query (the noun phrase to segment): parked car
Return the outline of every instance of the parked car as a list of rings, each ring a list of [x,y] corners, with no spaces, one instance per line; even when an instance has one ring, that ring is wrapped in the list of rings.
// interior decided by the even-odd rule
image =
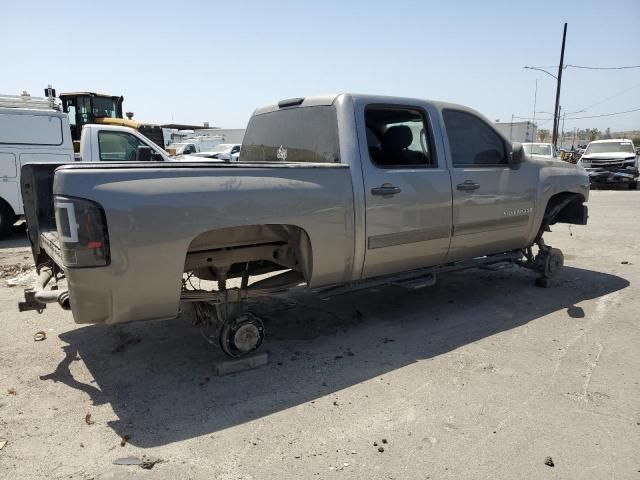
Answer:
[[[519,265],[540,272],[542,286],[556,281],[564,260],[561,252],[546,245],[541,236],[556,222],[586,225],[589,181],[585,170],[569,163],[527,158],[519,144],[512,144],[479,113],[462,105],[405,98],[346,94],[285,100],[256,110],[248,123],[239,163],[160,163],[132,165],[26,165],[23,169],[23,194],[35,265],[45,265],[33,290],[27,291],[21,309],[40,309],[51,301],[71,309],[76,323],[117,323],[141,320],[174,318],[191,304],[198,322],[213,328],[223,351],[231,356],[246,355],[261,346],[265,327],[256,315],[246,310],[246,300],[258,300],[301,284],[328,297],[351,289],[391,283],[411,290],[434,284],[437,274],[477,266],[497,268]],[[68,289],[46,290],[50,278],[66,275]],[[227,284],[229,279],[239,279],[237,288]]]
[[[208,151],[220,144],[220,140],[218,138],[208,139],[205,137],[198,137],[190,141],[184,140],[186,141],[172,143],[166,147],[166,151],[173,156],[186,156]]]
[[[198,159],[205,159],[221,161],[231,161],[236,162],[239,160],[241,145],[239,144],[220,144],[207,151],[196,153],[190,156],[190,158],[181,158],[184,160],[192,161]]]
[[[635,190],[638,184],[639,168],[639,155],[632,141],[628,139],[611,139],[590,142],[578,163],[588,172],[591,184],[594,187],[609,185],[625,185],[630,189]]]
[[[557,159],[558,155],[556,149],[554,145],[550,143],[523,143],[522,145],[525,153],[529,156],[536,158],[545,159]]]

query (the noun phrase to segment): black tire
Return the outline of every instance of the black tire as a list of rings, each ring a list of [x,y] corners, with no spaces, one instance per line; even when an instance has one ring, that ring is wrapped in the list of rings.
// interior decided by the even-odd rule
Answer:
[[[16,216],[12,208],[4,201],[0,199],[0,238],[6,237],[10,232],[16,220]]]

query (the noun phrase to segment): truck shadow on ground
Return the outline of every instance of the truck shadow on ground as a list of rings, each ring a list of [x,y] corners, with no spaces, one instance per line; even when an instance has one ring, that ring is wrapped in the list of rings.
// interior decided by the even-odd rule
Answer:
[[[131,324],[117,327],[87,326],[63,334],[65,356],[54,372],[40,379],[60,382],[86,393],[94,404],[110,403],[119,419],[108,424],[117,434],[130,436],[129,443],[141,447],[152,447],[212,433],[266,416],[313,400],[339,403],[341,390],[419,361],[444,354],[464,345],[520,326],[553,312],[565,310],[567,322],[581,321],[585,313],[575,304],[623,289],[630,283],[617,276],[566,266],[562,285],[547,290],[534,286],[534,274],[523,270],[452,274],[442,277],[438,285],[421,291],[407,292],[396,287],[355,292],[326,301],[309,294],[295,295],[292,302],[270,301],[256,310],[265,320],[267,335],[265,347],[270,356],[268,366],[223,377],[215,377],[215,362],[224,358],[202,339],[199,330],[184,320]],[[69,366],[80,359],[85,363],[96,383],[87,384],[74,380]]]

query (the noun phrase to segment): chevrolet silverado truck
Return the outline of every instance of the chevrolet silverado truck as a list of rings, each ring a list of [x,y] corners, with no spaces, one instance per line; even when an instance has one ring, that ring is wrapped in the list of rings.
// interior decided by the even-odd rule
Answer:
[[[578,163],[586,169],[593,187],[612,185],[624,185],[633,191],[637,188],[639,172],[639,155],[632,141],[628,139],[609,139],[590,142]]]
[[[380,96],[345,94],[289,99],[256,110],[249,121],[238,163],[147,162],[143,164],[108,163],[67,165],[35,164],[23,166],[22,187],[29,237],[39,276],[35,286],[27,291],[20,308],[41,310],[50,302],[72,310],[75,323],[116,323],[155,319],[173,319],[190,307],[197,323],[209,325],[226,355],[243,356],[257,349],[264,339],[264,323],[247,308],[256,302],[295,287],[311,289],[326,297],[355,289],[390,284],[413,290],[434,284],[437,274],[474,267],[495,269],[517,265],[537,270],[543,287],[556,282],[564,260],[561,252],[546,245],[541,235],[557,222],[586,225],[589,179],[584,169],[568,163],[527,157],[520,145],[510,143],[484,116],[464,106],[449,103]]]

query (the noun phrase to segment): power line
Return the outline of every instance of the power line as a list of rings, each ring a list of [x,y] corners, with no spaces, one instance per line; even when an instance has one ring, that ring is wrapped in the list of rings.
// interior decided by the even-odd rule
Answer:
[[[535,119],[532,117],[525,117],[513,116],[514,119],[531,121],[530,122],[534,124],[535,124],[536,128],[538,128],[553,120],[553,117],[549,118],[540,118],[536,117]]]
[[[640,83],[629,88],[615,94],[595,103],[585,107],[584,107],[579,110],[587,110],[593,107],[601,104],[609,100],[619,96],[632,90],[636,88],[640,87]]]
[[[566,120],[587,119],[605,117],[618,115],[630,113],[640,111],[640,108],[619,112],[615,112],[604,114],[587,116],[571,117],[565,117],[565,121]],[[525,120],[532,120],[532,117],[513,116],[514,119]],[[542,121],[541,125],[549,121],[553,120],[553,118],[538,118],[536,119]]]
[[[571,117],[567,117],[566,120],[585,119],[594,118],[605,117],[623,114],[635,112],[640,111],[640,107],[636,109],[628,110],[626,111],[616,112],[605,114],[589,116]]]
[[[604,67],[582,66],[569,64],[565,64],[565,68],[569,67],[581,69],[598,70],[620,70],[640,68],[640,65],[623,66],[615,67]]]
[[[563,69],[572,68],[594,70],[620,70],[633,69],[640,68],[640,65],[618,66],[610,67],[588,66],[568,64],[564,64]],[[558,68],[558,65],[547,65],[549,66],[531,67],[532,68],[540,69],[549,68]]]

